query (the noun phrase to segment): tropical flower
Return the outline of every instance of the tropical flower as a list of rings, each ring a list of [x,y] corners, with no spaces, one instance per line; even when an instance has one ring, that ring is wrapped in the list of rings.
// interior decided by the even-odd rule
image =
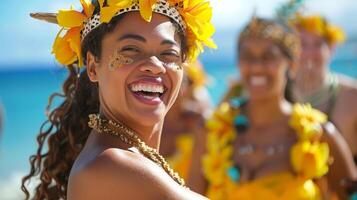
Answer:
[[[120,10],[131,6],[133,2],[131,1],[133,0],[107,0],[106,4],[108,5],[104,6],[104,1],[106,0],[98,0],[100,7],[100,21],[104,23],[107,23],[115,16],[116,12]]]
[[[314,15],[308,16],[297,15],[296,19],[293,20],[293,24],[294,24],[299,28],[303,29],[309,32],[314,33],[326,39],[330,46],[331,45],[342,43],[345,41],[345,35],[343,30],[339,27],[333,25],[329,23],[322,17],[318,15]]]
[[[323,133],[322,124],[326,122],[327,120],[327,116],[323,113],[317,110],[312,108],[310,104],[304,105],[300,104],[296,104],[293,106],[293,110],[291,118],[289,124],[290,122],[291,127],[298,133],[299,138],[303,140],[308,139],[315,139],[319,137]]]
[[[219,185],[221,184],[228,178],[227,171],[232,165],[231,157],[233,152],[233,148],[231,146],[227,146],[217,151],[208,150],[209,152],[210,153],[204,156],[202,161],[203,167],[203,171],[205,174],[210,183],[214,185]]]
[[[331,45],[336,44],[343,43],[345,41],[346,37],[342,29],[336,26],[330,25],[326,27],[326,35],[325,33],[327,40]]]
[[[188,27],[189,28],[187,32],[188,40],[188,44],[190,48],[189,52],[189,56],[191,60],[195,60],[199,53],[203,52],[203,44],[211,48],[217,48],[216,44],[215,44],[211,38],[215,31],[213,24],[211,23],[212,13],[212,8],[207,0],[183,0],[183,7],[179,11],[181,15],[184,19]],[[178,3],[181,1],[175,0],[169,0],[173,3]]]
[[[57,17],[57,21],[59,26],[63,27],[59,32],[56,37],[55,41],[52,48],[52,52],[55,56],[59,63],[66,65],[72,64],[73,62],[78,61],[78,66],[82,66],[83,62],[81,58],[81,39],[80,33],[83,28],[83,23],[87,20],[92,16],[94,11],[94,7],[89,0],[79,0],[83,8],[83,12],[76,11],[72,8],[68,10],[59,10]],[[61,37],[62,32],[66,30],[67,32]]]
[[[302,175],[302,177],[310,179],[311,178],[319,178],[326,174],[328,170],[329,148],[327,143],[314,142],[314,143],[307,141],[302,141],[294,145],[291,150],[291,161],[293,169],[298,173]]]
[[[293,200],[318,200],[322,199],[319,188],[318,187],[311,179],[307,180],[305,179],[297,178],[293,181],[288,182],[286,188],[283,193],[283,194],[280,199],[282,200],[286,199]]]

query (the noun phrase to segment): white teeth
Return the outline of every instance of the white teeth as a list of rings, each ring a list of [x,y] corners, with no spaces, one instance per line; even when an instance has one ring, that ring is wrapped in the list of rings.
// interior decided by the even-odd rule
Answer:
[[[254,76],[250,77],[250,84],[254,86],[259,86],[266,85],[268,80],[267,81],[267,77],[263,76]]]
[[[164,88],[163,85],[152,85],[140,83],[141,84],[132,84],[131,86],[131,90],[134,92],[142,91],[144,92],[162,93],[161,94],[164,92]]]
[[[147,99],[151,100],[157,97],[153,96],[151,96],[143,95],[141,96]]]

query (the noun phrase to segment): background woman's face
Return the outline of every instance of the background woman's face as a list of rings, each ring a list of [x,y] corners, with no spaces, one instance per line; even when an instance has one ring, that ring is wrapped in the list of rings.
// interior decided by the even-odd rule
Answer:
[[[101,109],[118,119],[128,124],[138,124],[138,122],[143,126],[151,126],[162,120],[176,99],[180,86],[182,80],[183,72],[180,68],[182,64],[181,48],[181,44],[174,25],[167,17],[158,14],[154,14],[150,23],[143,20],[138,12],[130,12],[125,15],[112,32],[108,34],[103,38],[101,51],[102,53],[96,68],[96,79],[93,81],[98,81]],[[109,67],[112,60],[118,54],[132,61],[127,64],[120,65],[113,69]]]
[[[283,53],[280,47],[272,41],[267,39],[251,37],[253,38],[249,38],[243,39],[240,45],[239,52],[239,64],[240,74],[242,81],[249,93],[250,99],[259,99],[270,98],[276,96],[283,95],[286,84],[286,71],[291,63]]]
[[[298,69],[298,76],[304,76],[304,80],[310,80],[313,82],[320,82],[324,80],[320,80],[326,71],[331,59],[332,50],[324,38],[315,34],[299,28],[299,34],[301,42],[301,46],[302,50],[301,57]]]

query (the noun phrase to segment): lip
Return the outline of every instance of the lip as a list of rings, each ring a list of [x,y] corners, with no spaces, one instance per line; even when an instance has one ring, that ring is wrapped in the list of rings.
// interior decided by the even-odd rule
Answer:
[[[144,77],[140,77],[136,79],[128,84],[128,89],[131,94],[140,102],[144,104],[151,105],[157,105],[163,102],[165,96],[167,92],[167,87],[161,77],[150,77],[146,76]],[[164,92],[161,96],[150,99],[143,97],[143,96],[136,93],[131,90],[131,85],[133,85],[134,84],[143,84],[158,85],[162,85],[164,88]]]

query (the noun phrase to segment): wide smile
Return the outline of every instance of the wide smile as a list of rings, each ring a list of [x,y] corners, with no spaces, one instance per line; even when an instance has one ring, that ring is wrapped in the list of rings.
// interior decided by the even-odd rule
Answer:
[[[164,100],[163,96],[164,97],[167,91],[167,90],[160,78],[143,78],[129,84],[129,89],[130,91],[137,100],[142,103],[150,105],[156,105],[162,103]]]
[[[248,81],[249,85],[255,87],[259,87],[266,86],[268,83],[268,77],[260,75],[253,75],[255,76],[250,76],[248,79]]]

